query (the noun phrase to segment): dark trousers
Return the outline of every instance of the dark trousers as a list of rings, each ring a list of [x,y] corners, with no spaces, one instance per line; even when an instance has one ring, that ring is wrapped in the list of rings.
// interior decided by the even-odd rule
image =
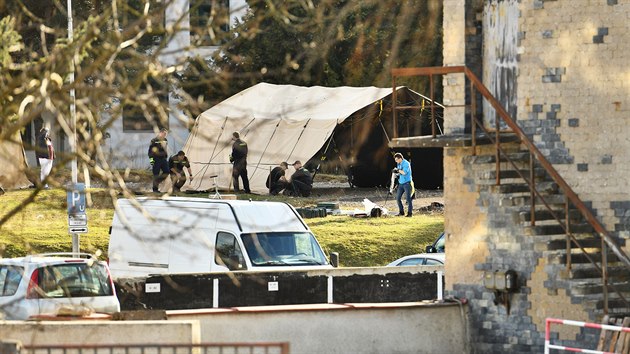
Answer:
[[[162,158],[156,158],[152,167],[153,177],[153,192],[158,192],[160,183],[168,176],[169,172],[168,163],[166,159]]]
[[[179,179],[176,174],[172,173],[170,174],[171,180],[173,184],[173,189],[175,192],[179,192],[181,188],[182,187],[183,187],[187,180],[186,175],[181,171]]]
[[[411,191],[412,187],[410,182],[406,182],[408,183],[401,184],[398,186],[397,193],[397,202],[399,210],[399,214],[404,214],[404,209],[402,201],[402,196],[405,192],[408,209],[407,215],[412,215],[412,211],[413,207],[412,204]]]
[[[283,191],[288,186],[288,182],[284,181],[278,181],[272,185],[270,189],[270,194],[272,195],[276,195]]]
[[[251,193],[250,189],[248,177],[247,172],[247,168],[246,170],[247,164],[246,159],[241,159],[234,162],[232,173],[233,183],[235,192],[240,192],[239,183],[239,176],[243,182],[243,188],[245,193]]]
[[[299,181],[295,180],[297,181],[291,181],[288,185],[283,194],[285,195],[294,196],[298,196],[306,197],[310,196],[312,190],[312,186],[303,182]]]

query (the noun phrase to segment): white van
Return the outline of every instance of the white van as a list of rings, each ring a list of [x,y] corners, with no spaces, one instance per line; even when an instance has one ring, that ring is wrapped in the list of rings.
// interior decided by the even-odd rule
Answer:
[[[110,232],[109,253],[109,264],[113,278],[139,277],[160,273],[188,273],[242,270],[257,271],[295,269],[332,268],[313,234],[293,207],[286,203],[262,201],[224,200],[197,198],[173,197],[162,199],[118,199]]]

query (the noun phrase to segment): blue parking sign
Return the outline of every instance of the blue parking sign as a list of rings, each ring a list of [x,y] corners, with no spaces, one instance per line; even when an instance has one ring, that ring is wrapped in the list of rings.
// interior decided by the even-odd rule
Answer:
[[[67,193],[68,215],[72,215],[85,214],[86,210],[85,185],[84,183],[75,183],[70,189]]]

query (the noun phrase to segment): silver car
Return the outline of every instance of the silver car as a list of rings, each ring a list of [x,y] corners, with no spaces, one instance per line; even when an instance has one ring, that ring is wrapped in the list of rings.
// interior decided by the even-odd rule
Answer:
[[[20,258],[0,259],[0,317],[9,320],[25,320],[37,315],[74,315],[79,316],[94,313],[112,313],[120,311],[120,305],[116,295],[114,285],[107,265],[104,261],[99,261],[89,254],[79,254],[57,253],[53,254],[32,255]]]
[[[403,257],[396,260],[388,264],[387,266],[406,266],[425,265],[440,266],[444,265],[445,261],[445,253],[438,253],[430,254],[424,253],[422,254],[416,254]]]

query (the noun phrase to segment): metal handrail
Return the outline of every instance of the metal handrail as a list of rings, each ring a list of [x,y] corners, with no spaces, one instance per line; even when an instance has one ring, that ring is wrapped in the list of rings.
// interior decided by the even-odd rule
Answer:
[[[431,85],[431,100],[434,100],[433,84],[433,75],[441,75],[463,73],[471,82],[471,119],[473,156],[476,152],[476,128],[479,127],[496,147],[496,183],[500,185],[500,159],[502,153],[516,170],[518,175],[529,184],[532,199],[531,206],[532,224],[535,223],[534,215],[535,197],[539,198],[553,217],[561,226],[567,236],[567,267],[571,268],[570,243],[569,239],[575,243],[602,276],[605,304],[604,312],[608,312],[608,298],[607,293],[608,287],[615,289],[614,285],[608,283],[608,278],[606,253],[606,245],[610,248],[620,261],[630,268],[630,259],[608,232],[541,152],[510,116],[500,103],[470,69],[464,66],[452,66],[448,67],[396,68],[392,70],[393,82],[399,76],[429,76]],[[511,129],[510,133],[515,134],[530,153],[530,178],[525,177],[501,147],[499,119],[496,119],[495,138],[493,139],[490,131],[483,126],[476,118],[476,106],[475,89],[486,99],[495,110],[499,118]],[[602,240],[602,266],[600,267],[580,244],[569,228],[569,202],[573,204]],[[535,187],[532,158],[536,159],[562,191],[566,197],[565,222],[563,223]],[[628,303],[621,293],[617,292],[624,302]],[[430,119],[435,120],[434,115]],[[432,137],[436,137],[435,131]]]

